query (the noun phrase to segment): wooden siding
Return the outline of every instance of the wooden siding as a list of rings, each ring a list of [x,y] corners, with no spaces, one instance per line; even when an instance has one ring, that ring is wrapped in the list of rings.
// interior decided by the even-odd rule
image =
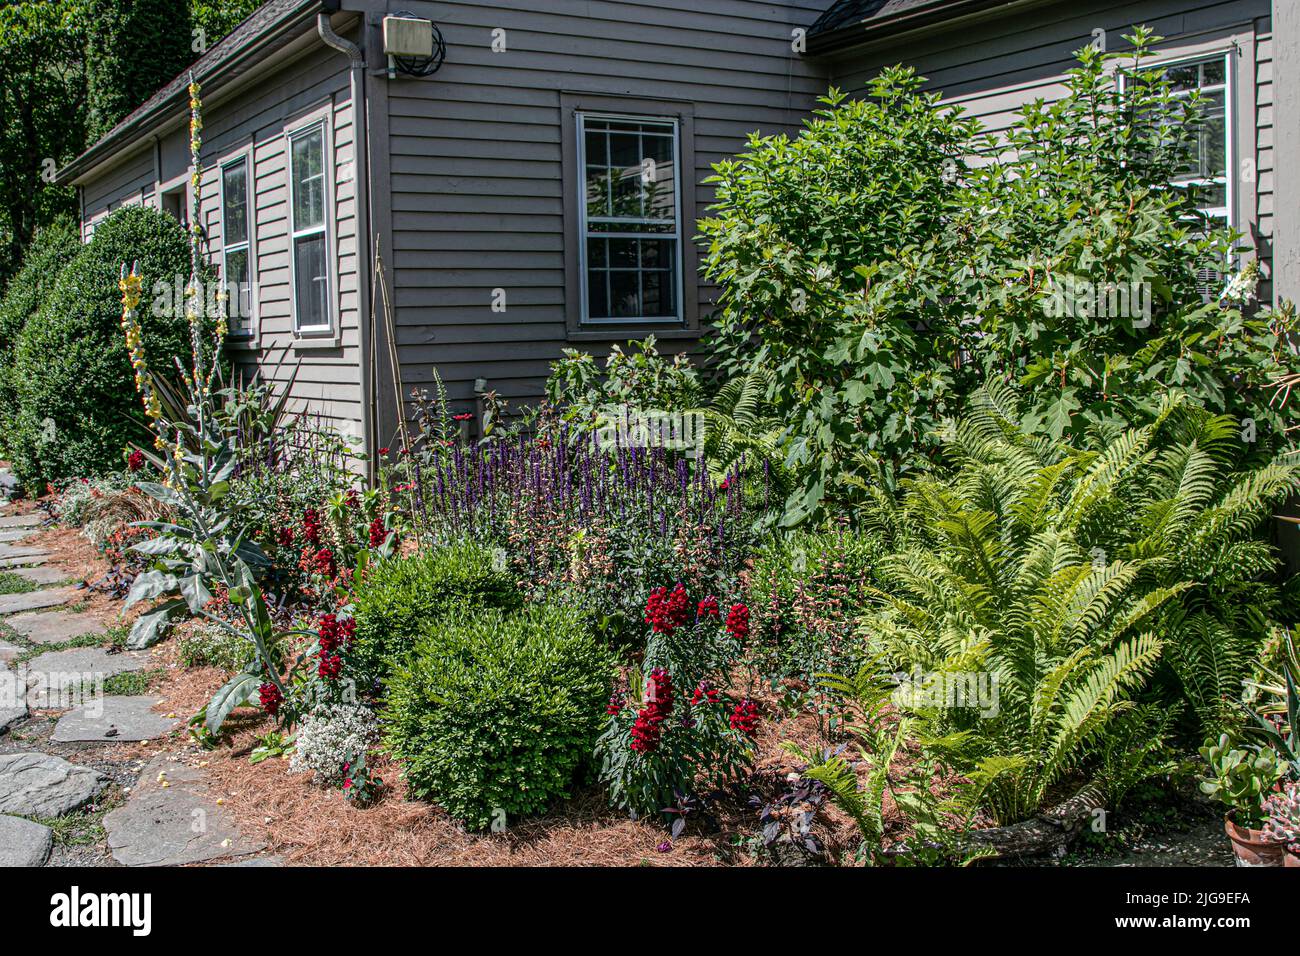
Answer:
[[[202,219],[213,263],[221,262],[220,165],[245,152],[252,152],[251,170],[257,324],[256,347],[234,346],[231,354],[237,366],[248,372],[260,364],[265,376],[286,379],[300,360],[301,366],[293,392],[295,408],[320,416],[347,433],[360,437],[362,416],[358,332],[357,250],[352,107],[346,57],[318,44],[231,97],[217,100],[205,111],[203,205]],[[289,253],[286,132],[306,116],[328,115],[334,175],[334,229],[330,239],[337,280],[332,292],[336,305],[337,335],[327,343],[295,338],[292,325]],[[186,174],[188,164],[188,129],[178,125],[137,157],[93,178],[82,187],[88,228],[123,203],[144,201],[155,204],[158,187]]]
[[[680,101],[693,115],[695,154],[681,159],[698,215],[704,215],[713,193],[702,181],[713,173],[710,165],[743,149],[747,133],[796,130],[827,85],[820,68],[792,51],[792,30],[810,26],[831,0],[742,0],[634,2],[623,0],[552,0],[542,11],[492,0],[439,3],[393,0],[389,7],[434,19],[449,43],[446,65],[431,79],[396,79],[387,86],[387,182],[376,181],[377,195],[391,195],[390,240],[396,331],[404,390],[430,383],[436,367],[458,407],[469,408],[477,377],[516,404],[539,397],[550,364],[570,345],[600,353],[610,342],[569,340],[566,322],[580,307],[566,295],[566,256],[577,255],[577,236],[565,233],[564,177],[578,175],[561,162],[568,123],[561,106],[562,94],[601,94],[629,99]],[[688,274],[686,294],[696,296],[707,319],[713,290]],[[491,310],[493,289],[506,289],[507,309],[503,314]],[[491,50],[495,29],[505,30],[506,53]],[[690,337],[664,341],[665,348],[690,346]]]

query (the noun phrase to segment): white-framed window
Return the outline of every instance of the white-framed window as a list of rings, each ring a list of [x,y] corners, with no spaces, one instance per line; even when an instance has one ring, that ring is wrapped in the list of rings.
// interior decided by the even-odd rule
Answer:
[[[580,112],[577,116],[578,157],[581,188],[579,195],[581,317],[584,324],[683,322],[683,262],[681,218],[680,133],[678,119]]]
[[[289,132],[288,138],[290,259],[293,288],[293,312],[295,333],[331,332],[333,328],[330,257],[332,253],[329,232],[331,192],[329,170],[327,125],[323,119]]]
[[[252,236],[254,225],[252,213],[251,182],[251,162],[246,154],[221,166],[221,202],[222,278],[227,296],[226,305],[230,336],[243,338],[252,337],[255,332],[254,272],[255,268]]]
[[[1160,64],[1171,84],[1174,97],[1189,97],[1198,91],[1202,101],[1203,124],[1187,156],[1184,171],[1173,180],[1175,185],[1195,189],[1197,206],[1207,217],[1228,228],[1235,228],[1233,177],[1229,175],[1233,158],[1233,111],[1231,89],[1231,63],[1227,52]]]

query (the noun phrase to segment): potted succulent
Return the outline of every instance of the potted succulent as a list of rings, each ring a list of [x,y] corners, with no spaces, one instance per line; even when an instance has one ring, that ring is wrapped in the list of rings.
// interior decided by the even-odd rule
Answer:
[[[1283,845],[1266,838],[1263,828],[1266,820],[1263,807],[1264,798],[1286,771],[1288,765],[1270,749],[1253,747],[1236,748],[1226,733],[1215,743],[1208,744],[1199,751],[1208,764],[1210,772],[1200,783],[1201,791],[1229,808],[1225,821],[1225,830],[1233,845],[1237,866],[1283,866],[1285,850]]]
[[[1272,795],[1264,802],[1263,808],[1266,815],[1266,819],[1263,829],[1266,838],[1285,847],[1284,867],[1300,867],[1300,783],[1290,782],[1279,792]]]

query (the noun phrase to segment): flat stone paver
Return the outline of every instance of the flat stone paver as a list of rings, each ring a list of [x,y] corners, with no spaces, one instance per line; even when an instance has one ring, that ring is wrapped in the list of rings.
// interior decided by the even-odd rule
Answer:
[[[146,666],[144,656],[129,652],[111,652],[103,648],[92,647],[53,651],[42,654],[27,663],[22,674],[28,688],[27,702],[32,709],[68,709],[90,702],[98,692],[98,685],[112,675],[141,670]]]
[[[51,553],[50,549],[37,544],[25,545],[18,545],[10,543],[0,543],[0,559],[11,558],[37,558],[48,557]]]
[[[35,644],[56,644],[87,635],[103,635],[107,629],[95,615],[56,611],[39,613],[23,613],[12,616],[4,622],[19,635]]]
[[[26,700],[26,685],[19,683],[17,674],[5,663],[0,663],[0,736],[4,735],[15,725],[30,716]]]
[[[10,529],[0,530],[0,542],[15,542],[20,541],[30,536],[34,533],[34,529],[26,528],[20,528],[16,529]]]
[[[0,664],[10,663],[16,657],[22,653],[22,648],[4,641],[0,641]]]
[[[50,556],[48,552],[41,552],[30,556],[6,557],[0,558],[0,570],[6,570],[20,568],[27,566],[43,564],[46,559]]]
[[[51,739],[57,742],[75,743],[86,742],[134,742],[157,739],[182,726],[182,721],[159,714],[152,709],[158,698],[149,696],[132,697],[106,696],[100,701],[91,702],[64,715],[55,727]]]
[[[35,567],[21,567],[9,570],[9,572],[37,586],[46,586],[65,583],[72,579],[72,575],[59,569],[46,566],[37,566]]]
[[[25,515],[15,515],[0,517],[0,529],[29,528],[37,528],[42,524],[44,519],[40,515],[34,514],[29,514]]]
[[[67,604],[85,597],[85,592],[78,588],[68,587],[4,595],[0,595],[0,614],[10,614],[35,610]]]
[[[0,813],[32,817],[57,817],[86,805],[104,788],[108,778],[93,769],[75,765],[55,756],[37,753],[0,754]]]
[[[147,765],[126,804],[109,812],[103,821],[114,860],[126,866],[173,866],[255,854],[264,849],[265,844],[242,837],[229,814],[216,804],[202,771],[158,756]]]
[[[53,846],[53,833],[48,827],[17,817],[0,815],[0,868],[17,867],[39,867],[44,865],[48,859]]]

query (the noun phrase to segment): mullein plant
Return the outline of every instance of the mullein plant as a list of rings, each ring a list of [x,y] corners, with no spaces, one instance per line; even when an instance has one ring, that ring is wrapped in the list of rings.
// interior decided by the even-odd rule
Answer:
[[[161,482],[138,482],[140,489],[171,509],[172,520],[139,523],[157,534],[133,548],[150,558],[152,567],[137,577],[127,599],[127,606],[163,597],[169,598],[139,619],[133,628],[128,646],[146,647],[158,640],[162,626],[184,609],[249,642],[255,650],[250,665],[221,688],[195,719],[209,735],[217,735],[226,717],[238,706],[258,700],[285,723],[292,723],[295,709],[283,706],[295,671],[305,663],[302,655],[287,668],[287,648],[295,638],[318,638],[314,630],[277,631],[253,569],[267,564],[263,551],[245,538],[238,511],[226,500],[239,460],[234,432],[221,429],[213,386],[218,382],[220,349],[226,332],[223,298],[218,298],[218,315],[209,315],[201,285],[201,104],[198,84],[190,80],[192,178],[194,202],[190,228],[191,273],[186,292],[186,315],[190,331],[191,363],[187,370],[178,361],[179,390],[148,366],[142,346],[145,333],[138,318],[144,280],[135,267],[124,269],[119,285],[122,292],[122,326],[153,443],[152,450],[142,452],[163,477]],[[228,600],[231,620],[211,612],[214,593],[223,593]]]

